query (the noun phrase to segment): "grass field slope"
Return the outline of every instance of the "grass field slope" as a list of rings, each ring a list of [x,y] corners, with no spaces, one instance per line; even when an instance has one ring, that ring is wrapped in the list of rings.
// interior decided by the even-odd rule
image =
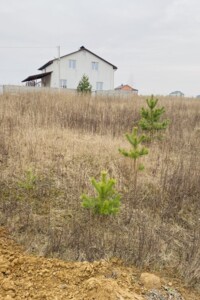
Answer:
[[[137,96],[125,98],[100,97],[64,94],[37,93],[33,94],[0,95],[0,225],[8,228],[13,237],[31,253],[47,257],[55,257],[67,260],[79,261],[118,258],[129,264],[133,264],[138,267],[154,270],[169,270],[181,278],[188,285],[200,290],[200,100],[159,97],[159,106],[165,106],[165,117],[171,121],[161,140],[156,140],[148,144],[149,152],[143,159],[145,170],[138,175],[137,194],[134,188],[133,166],[130,160],[119,154],[118,148],[130,148],[123,135],[137,125],[140,118],[140,109],[145,106],[145,98]],[[110,176],[117,180],[116,188],[121,195],[121,212],[115,216],[99,216],[81,207],[80,195],[85,192],[92,195],[93,191],[89,179],[93,177],[98,179],[102,170],[107,170]]]

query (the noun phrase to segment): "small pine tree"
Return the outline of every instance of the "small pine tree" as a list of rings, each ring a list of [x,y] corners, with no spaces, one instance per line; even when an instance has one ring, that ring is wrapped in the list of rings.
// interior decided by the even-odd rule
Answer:
[[[87,93],[91,93],[92,87],[92,85],[90,84],[88,76],[87,76],[84,74],[81,79],[77,87],[77,91],[80,92]]]
[[[114,188],[114,186],[116,182],[113,178],[107,179],[107,172],[103,171],[101,173],[101,181],[97,182],[93,177],[91,180],[91,182],[97,194],[95,197],[91,197],[85,194],[81,194],[82,203],[82,207],[89,209],[92,209],[96,214],[103,215],[113,215],[119,212],[120,205],[120,201],[121,197]]]
[[[150,133],[150,140],[156,132],[166,129],[169,123],[169,120],[166,120],[160,121],[161,116],[163,115],[165,111],[164,107],[160,108],[156,108],[157,102],[158,104],[158,99],[154,99],[154,98],[153,94],[150,99],[146,99],[146,102],[148,106],[148,108],[142,108],[140,113],[141,117],[141,120],[139,121],[139,125],[141,128],[141,129]]]
[[[148,154],[148,149],[140,144],[147,139],[145,135],[138,136],[138,128],[136,127],[134,127],[132,133],[130,134],[126,133],[128,134],[125,135],[127,139],[132,146],[132,149],[128,151],[127,151],[123,149],[119,149],[119,152],[126,157],[133,159],[134,165],[134,186],[136,191],[137,181],[138,170],[139,171],[140,171],[144,169],[144,165],[143,164],[139,164],[139,158],[141,158],[143,156]]]

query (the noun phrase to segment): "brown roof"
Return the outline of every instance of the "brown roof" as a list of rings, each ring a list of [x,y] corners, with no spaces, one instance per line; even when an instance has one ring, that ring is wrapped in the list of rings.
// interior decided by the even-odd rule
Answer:
[[[125,90],[138,91],[137,89],[133,88],[129,85],[126,84],[126,85],[121,84],[121,85],[115,88],[115,90]]]
[[[42,78],[47,76],[51,74],[53,72],[45,72],[47,73],[35,74],[37,75],[32,75],[23,80],[22,82],[25,82],[34,80]]]
[[[48,62],[38,69],[38,70],[42,70],[48,66],[52,64],[55,59],[53,60],[48,61]]]
[[[95,56],[105,62],[112,66],[114,70],[117,70],[117,67],[107,61],[101,57],[92,52],[83,46],[81,46],[79,50],[68,54],[60,57],[61,58],[66,57],[73,54],[77,53],[81,51],[86,51],[91,54]],[[42,70],[53,63],[53,61],[57,60],[59,58],[54,59],[49,61],[37,70]]]

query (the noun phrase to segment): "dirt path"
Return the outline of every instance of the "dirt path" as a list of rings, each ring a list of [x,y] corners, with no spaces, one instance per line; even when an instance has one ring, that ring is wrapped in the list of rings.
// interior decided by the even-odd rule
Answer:
[[[91,263],[85,262],[65,262],[55,259],[48,259],[41,257],[36,257],[26,254],[11,238],[8,233],[4,228],[0,228],[0,300],[10,300],[14,299],[18,300],[29,299],[52,299],[59,300],[63,299],[84,300],[152,300],[166,300],[170,299],[175,300],[200,300],[199,295],[195,294],[188,290],[183,289],[177,281],[162,278],[161,281],[162,286],[158,289],[149,289],[142,284],[140,280],[141,271],[134,268],[125,267],[121,262],[115,259],[111,261],[103,261]]]

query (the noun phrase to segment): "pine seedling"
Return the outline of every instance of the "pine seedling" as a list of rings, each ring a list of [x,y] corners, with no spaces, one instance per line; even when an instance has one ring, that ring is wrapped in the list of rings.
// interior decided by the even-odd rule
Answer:
[[[98,182],[93,178],[92,177],[91,182],[95,190],[96,194],[94,197],[89,196],[85,194],[81,194],[82,203],[82,207],[93,210],[94,214],[105,215],[114,215],[118,213],[119,211],[120,206],[121,202],[120,201],[121,197],[118,193],[114,188],[115,183],[116,185],[116,180],[112,178],[107,178],[107,172],[102,170],[101,175],[101,181]]]
[[[169,123],[169,119],[168,121],[167,119],[162,121],[160,119],[165,112],[165,111],[164,107],[158,108],[156,108],[158,101],[158,99],[154,99],[154,98],[153,94],[150,99],[146,99],[146,101],[148,108],[146,108],[142,107],[140,114],[141,115],[141,119],[139,122],[139,126],[140,126],[142,130],[149,132],[150,137],[150,141],[156,132],[166,129]]]
[[[77,87],[77,91],[83,93],[91,93],[92,87],[92,86],[89,81],[89,77],[84,74],[81,79]]]
[[[128,133],[125,135],[130,144],[131,144],[132,147],[133,148],[128,151],[124,149],[119,149],[119,152],[126,157],[133,159],[134,177],[134,186],[136,191],[137,181],[137,177],[138,171],[144,170],[144,166],[143,164],[139,164],[139,159],[143,156],[148,154],[148,149],[140,144],[147,139],[145,135],[138,136],[138,128],[136,127],[134,127],[131,134],[128,134]]]

